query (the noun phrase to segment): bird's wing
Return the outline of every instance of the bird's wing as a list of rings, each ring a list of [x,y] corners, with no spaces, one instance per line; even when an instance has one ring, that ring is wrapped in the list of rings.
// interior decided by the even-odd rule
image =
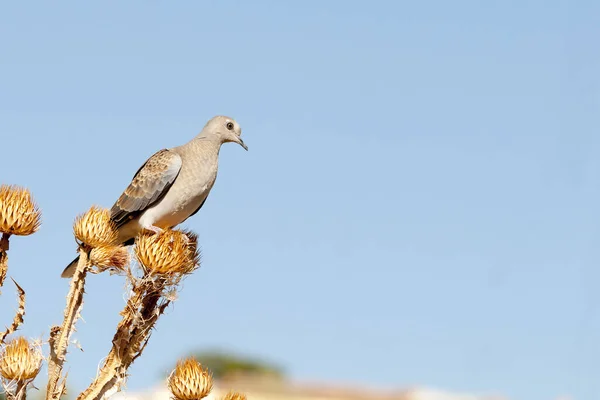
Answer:
[[[176,179],[180,171],[182,164],[182,158],[176,153],[168,149],[164,149],[157,152],[148,159],[136,173],[131,182],[113,206],[111,210],[111,218],[116,224],[118,228],[141,213],[164,197]]]

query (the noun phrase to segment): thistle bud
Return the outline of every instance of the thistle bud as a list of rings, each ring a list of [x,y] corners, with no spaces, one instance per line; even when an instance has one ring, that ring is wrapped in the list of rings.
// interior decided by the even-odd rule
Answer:
[[[237,392],[230,391],[230,392],[225,395],[222,399],[223,400],[247,400],[247,396],[244,394]]]
[[[7,380],[14,381],[24,381],[32,379],[36,377],[40,369],[42,361],[42,354],[38,347],[31,345],[24,337],[18,337],[7,344],[3,346],[2,352],[0,356],[0,375]]]
[[[193,358],[189,358],[182,361],[178,361],[176,367],[168,378],[168,387],[176,400],[198,400],[208,396],[213,387],[212,377],[208,370],[204,369],[200,363]]]
[[[111,268],[114,268],[118,270],[122,270],[129,264],[129,254],[126,247],[122,246],[100,246],[92,249],[90,253],[90,264],[96,266],[101,271]]]
[[[79,242],[93,248],[98,247],[115,245],[117,240],[117,231],[113,221],[111,220],[109,211],[95,206],[92,206],[87,212],[77,217],[74,224],[74,235]]]
[[[19,235],[23,236],[33,234],[39,228],[41,221],[41,214],[30,193],[27,189],[15,186],[3,185],[0,188],[0,232],[8,234]]]
[[[138,260],[147,272],[155,274],[173,275],[174,274],[187,274],[192,272],[199,266],[199,253],[197,247],[197,239],[195,235],[189,232],[187,234],[181,231],[175,230],[165,230],[158,234],[142,233],[136,240],[135,253]]]

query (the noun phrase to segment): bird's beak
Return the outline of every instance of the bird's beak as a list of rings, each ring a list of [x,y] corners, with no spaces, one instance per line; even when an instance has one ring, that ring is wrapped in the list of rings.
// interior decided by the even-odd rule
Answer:
[[[242,139],[238,137],[238,142],[247,152],[248,150],[248,146],[244,143]]]

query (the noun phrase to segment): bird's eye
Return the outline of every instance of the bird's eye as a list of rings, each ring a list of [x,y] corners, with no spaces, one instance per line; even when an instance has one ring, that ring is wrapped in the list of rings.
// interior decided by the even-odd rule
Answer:
[[[227,122],[226,126],[228,130],[233,130],[234,126],[235,125],[231,122]]]

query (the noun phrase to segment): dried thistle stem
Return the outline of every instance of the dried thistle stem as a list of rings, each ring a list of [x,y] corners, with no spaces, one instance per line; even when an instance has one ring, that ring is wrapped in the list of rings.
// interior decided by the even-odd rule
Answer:
[[[24,321],[25,309],[25,302],[26,298],[25,296],[25,292],[17,283],[13,278],[13,281],[17,288],[18,294],[18,299],[19,305],[14,317],[11,325],[4,331],[0,333],[0,344],[4,343],[6,337],[17,330]]]
[[[1,238],[0,239],[0,250],[4,251],[8,251],[9,249],[9,239],[11,235],[10,233],[3,233]]]
[[[117,392],[127,375],[127,370],[130,366],[142,353],[151,335],[151,331],[159,317],[169,304],[169,300],[160,301],[165,287],[165,281],[152,279],[145,277],[134,284],[133,293],[121,314],[123,317],[118,326],[112,342],[112,347],[105,361],[94,382],[82,393],[78,396],[77,400],[99,400],[106,397],[110,393]]]
[[[26,395],[28,382],[22,381],[17,381],[16,385],[13,391],[8,391],[4,394],[6,394],[6,399],[9,400],[26,400]]]
[[[15,400],[26,400],[27,388],[27,383],[25,382],[18,382],[16,388],[16,393]]]
[[[9,239],[11,234],[5,233],[4,232],[0,238],[0,287],[2,287],[4,283],[6,276],[8,268],[8,256],[7,252],[9,249]]]
[[[80,312],[83,306],[83,299],[85,282],[88,264],[88,249],[80,247],[79,252],[79,260],[74,274],[70,284],[70,289],[68,294],[63,323],[60,329],[51,331],[50,348],[50,356],[48,362],[48,374],[49,376],[46,393],[46,400],[58,400],[63,393],[65,384],[64,378],[59,386],[59,381],[62,376],[62,371],[65,360],[71,334],[74,330],[76,322],[80,315]]]

